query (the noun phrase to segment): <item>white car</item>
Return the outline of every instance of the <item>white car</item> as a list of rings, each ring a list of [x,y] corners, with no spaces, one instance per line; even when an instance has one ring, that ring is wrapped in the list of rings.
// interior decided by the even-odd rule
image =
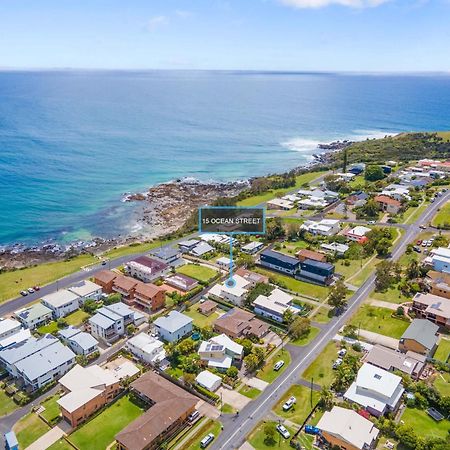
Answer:
[[[296,402],[296,398],[293,396],[291,396],[283,405],[282,409],[284,410],[282,411],[287,411],[292,408],[292,407]]]
[[[200,447],[202,448],[206,448],[214,439],[215,438],[214,434],[210,433],[202,439],[200,443]]]
[[[340,357],[344,357],[346,355],[347,351],[344,347],[343,349],[339,350],[338,355]]]
[[[288,439],[290,438],[290,434],[288,430],[282,425],[280,424],[279,423],[276,427],[277,431],[284,437],[282,438]]]
[[[278,361],[274,366],[274,369],[275,371],[279,371],[284,365],[285,364],[283,360]]]
[[[342,358],[337,358],[335,362],[334,362],[332,367],[333,369],[337,369],[342,363],[343,362]]]

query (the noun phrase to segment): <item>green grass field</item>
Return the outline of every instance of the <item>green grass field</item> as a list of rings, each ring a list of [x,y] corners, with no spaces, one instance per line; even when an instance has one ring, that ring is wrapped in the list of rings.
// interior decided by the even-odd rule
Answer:
[[[245,385],[243,385],[239,390],[238,392],[247,397],[251,399],[255,399],[257,397],[261,394],[261,391],[259,389]]]
[[[41,414],[46,420],[50,422],[60,416],[60,409],[58,403],[57,405],[57,400],[59,400],[60,396],[59,394],[56,394],[52,396],[43,401],[41,404],[45,409]]]
[[[206,316],[197,311],[200,304],[196,304],[183,312],[194,320],[194,325],[198,327],[203,328],[208,326],[212,326],[219,316],[217,312],[212,313],[210,316]]]
[[[291,450],[292,448],[290,445],[290,439],[285,439],[277,432],[273,443],[265,443],[264,423],[260,423],[250,434],[247,440],[256,450],[265,450],[270,449],[287,450]],[[291,427],[286,426],[287,430],[289,431],[292,437],[295,432]]]
[[[445,419],[439,422],[436,421],[429,416],[426,411],[407,407],[401,418],[406,425],[410,425],[414,430],[420,430],[420,435],[428,437],[445,438],[448,434],[448,430],[450,425],[449,421]]]
[[[444,396],[450,396],[450,374],[445,372],[441,372],[443,373],[438,373],[436,378],[434,382],[434,387]]]
[[[290,343],[296,345],[301,346],[305,346],[309,344],[320,332],[320,329],[316,327],[312,326],[309,333],[305,336],[300,338],[299,339],[290,341]]]
[[[312,392],[312,405],[311,402],[311,390],[303,385],[293,385],[282,397],[275,407],[273,409],[275,413],[279,416],[289,420],[299,425],[301,425],[317,402],[319,398],[319,393],[315,391]],[[288,411],[283,411],[282,406],[290,396],[296,397],[296,404]]]
[[[430,203],[426,202],[414,208],[409,208],[404,214],[404,218],[403,223],[406,224],[411,224],[417,221],[417,220],[426,209],[429,205],[429,204]]]
[[[332,316],[332,312],[331,310],[323,306],[319,308],[315,314],[310,316],[310,320],[320,323],[327,323],[331,320]]]
[[[411,298],[403,295],[400,290],[397,289],[397,285],[384,292],[378,292],[374,291],[370,296],[370,298],[397,304],[400,304],[411,300]]]
[[[442,227],[445,223],[450,224],[450,202],[447,202],[444,206],[440,208],[440,210],[435,216],[432,221],[432,225],[438,227]]]
[[[85,319],[90,315],[82,310],[77,310],[64,318],[68,324],[76,327],[82,324]],[[38,332],[41,334],[51,333],[55,333],[59,330],[56,321],[53,321],[43,326],[38,328]]]
[[[314,383],[323,386],[329,386],[332,384],[334,377],[334,372],[332,368],[332,363],[338,357],[337,353],[339,349],[335,342],[329,342],[322,352],[304,372],[302,375],[302,379],[309,381],[313,380]]]
[[[358,328],[398,339],[400,338],[409,325],[409,322],[391,317],[392,311],[388,309],[372,306],[367,304],[363,304],[352,317],[349,322],[351,324]]]
[[[254,270],[275,280],[280,282],[288,289],[294,292],[296,292],[300,295],[304,295],[309,297],[313,297],[320,300],[324,300],[328,296],[329,292],[329,288],[308,283],[301,281],[285,275],[270,271],[265,269],[258,268]]]
[[[11,413],[16,409],[18,409],[18,407],[11,397],[10,397],[5,393],[3,389],[0,389],[0,417]]]
[[[199,427],[195,434],[188,441],[183,444],[183,448],[190,450],[201,450],[200,444],[201,440],[209,433],[213,433],[216,439],[218,437],[221,431],[221,426],[220,422],[214,421],[209,419],[206,423]]]
[[[434,355],[434,359],[444,362],[447,362],[449,358],[450,354],[450,339],[441,338],[437,349]]]
[[[441,131],[437,132],[437,135],[441,137],[445,141],[449,142],[450,140],[450,131]]]
[[[48,450],[73,450],[73,448],[65,439],[61,439],[57,441],[54,444],[49,447],[48,446]]]
[[[291,362],[291,357],[289,351],[285,349],[280,349],[267,363],[257,374],[257,378],[261,379],[269,383],[273,382],[274,380],[284,372]],[[277,371],[274,370],[274,366],[276,362],[282,360],[286,363],[281,369]]]
[[[357,286],[361,286],[375,269],[375,267],[381,260],[377,258],[375,258],[369,261],[362,269],[358,268],[356,273],[352,276],[347,279],[347,281],[353,285]]]
[[[106,258],[113,259],[132,254],[145,252],[153,249],[157,247],[169,244],[175,241],[175,240],[158,240],[150,242],[140,243],[133,243],[126,246],[114,248],[104,253],[102,256]]]
[[[295,186],[290,188],[284,189],[280,189],[269,191],[259,195],[253,196],[237,202],[237,206],[255,206],[268,201],[276,197],[282,196],[291,191],[301,188],[303,184],[311,182],[320,176],[324,174],[324,172],[310,172],[303,174],[296,177],[296,182]]]
[[[176,269],[177,272],[185,275],[195,279],[201,282],[208,282],[217,275],[218,272],[212,268],[194,264],[187,264]]]
[[[19,296],[20,291],[36,285],[42,286],[50,283],[54,281],[77,271],[82,267],[99,260],[89,255],[83,255],[70,260],[45,264],[9,272],[0,273],[0,303],[13,298]]]
[[[105,450],[114,440],[114,436],[142,414],[143,410],[137,405],[130,400],[128,396],[124,396],[105,409],[96,417],[83,425],[69,437],[70,441],[74,443],[80,449],[88,448],[91,450]]]
[[[341,274],[346,279],[352,277],[358,271],[370,260],[370,257],[359,260],[349,260],[349,265],[344,265],[344,260],[340,260],[336,261],[335,266],[335,272]]]
[[[20,448],[26,449],[29,445],[45,434],[50,428],[44,421],[39,418],[37,414],[33,413],[29,413],[17,422],[13,427],[13,431],[15,432]]]

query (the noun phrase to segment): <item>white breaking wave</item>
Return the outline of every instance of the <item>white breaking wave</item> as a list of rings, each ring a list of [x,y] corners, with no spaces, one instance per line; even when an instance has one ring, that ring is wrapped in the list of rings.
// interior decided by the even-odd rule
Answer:
[[[281,143],[281,146],[293,151],[304,152],[309,152],[313,151],[317,148],[319,144],[323,143],[323,141],[308,139],[298,138],[294,138],[287,141]]]

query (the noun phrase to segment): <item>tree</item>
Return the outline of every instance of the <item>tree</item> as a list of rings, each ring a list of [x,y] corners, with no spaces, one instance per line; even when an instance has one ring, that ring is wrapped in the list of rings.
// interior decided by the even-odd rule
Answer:
[[[379,204],[372,199],[369,199],[364,205],[358,208],[354,208],[357,213],[357,217],[377,218],[379,214],[380,208]]]
[[[271,422],[266,422],[264,425],[264,444],[267,446],[273,446],[275,443],[276,431],[276,427],[275,423],[270,421]]]
[[[381,239],[375,243],[375,249],[379,257],[384,257],[388,255],[390,251],[391,242],[387,238],[383,238]]]
[[[366,167],[365,172],[365,180],[370,181],[375,181],[383,179],[385,175],[381,166],[377,165],[370,165]]]
[[[87,366],[88,362],[89,362],[86,356],[84,355],[77,355],[75,359],[76,359],[77,364],[78,364],[83,367]]]
[[[104,305],[109,305],[114,304],[120,302],[122,298],[121,294],[117,293],[112,293],[114,294],[110,294],[104,301]]]
[[[311,329],[311,323],[308,318],[300,317],[296,317],[290,325],[288,331],[289,336],[294,340],[296,340],[309,334]]]
[[[391,261],[381,261],[376,267],[376,277],[375,282],[376,290],[383,292],[387,290],[396,281],[395,274],[395,267]]]
[[[233,379],[236,379],[238,375],[239,371],[238,370],[235,366],[231,366],[231,367],[227,369],[226,374],[229,377]]]
[[[59,318],[57,321],[57,327],[61,329],[61,328],[65,328],[68,325],[66,319],[64,318]]]
[[[251,306],[254,300],[260,295],[265,295],[267,296],[273,291],[274,287],[268,284],[264,283],[256,283],[256,285],[250,290],[245,299],[245,305],[247,306]]]
[[[262,366],[265,360],[266,354],[265,350],[261,347],[254,347],[253,350],[252,349],[254,355],[255,355],[258,362],[258,367]]]
[[[336,309],[344,308],[347,304],[346,295],[347,297],[347,288],[344,283],[340,278],[334,285],[331,289],[328,299],[328,303]]]
[[[136,332],[136,328],[133,324],[129,324],[126,329],[127,335],[131,336],[132,335]]]
[[[420,277],[421,273],[420,266],[417,260],[412,260],[409,264],[406,270],[406,274],[409,279],[415,279]]]
[[[184,372],[183,375],[183,379],[185,383],[186,384],[190,386],[191,386],[195,384],[195,379],[196,377],[194,373]]]
[[[87,299],[84,303],[82,308],[85,312],[89,314],[93,314],[97,308],[98,305],[97,304],[94,300],[90,299]]]
[[[246,356],[245,356],[243,361],[247,371],[251,373],[255,372],[258,368],[259,367],[258,360],[254,354],[255,353],[252,353]]]
[[[275,217],[277,218],[272,218],[267,221],[266,228],[266,236],[267,240],[271,241],[284,237],[285,233],[282,220],[280,217]]]
[[[291,309],[290,310],[289,308],[285,310],[283,314],[283,322],[289,325],[293,320],[294,316],[294,315]]]
[[[255,266],[255,262],[252,256],[244,253],[241,253],[237,259],[236,262],[237,266],[241,266],[245,267],[249,269]]]
[[[285,226],[285,232],[286,236],[289,241],[295,241],[298,239],[299,235],[299,227],[297,223],[287,223]]]
[[[253,347],[253,344],[251,340],[247,338],[243,338],[245,339],[237,339],[236,342],[243,346],[243,348],[244,356],[245,356],[249,355],[252,351]]]
[[[322,409],[327,410],[327,411],[331,409],[333,405],[333,394],[328,386],[323,386],[320,392],[320,405]]]
[[[196,374],[199,372],[201,367],[200,362],[200,358],[198,354],[191,354],[193,355],[186,356],[183,361],[182,365],[181,365],[184,372]]]

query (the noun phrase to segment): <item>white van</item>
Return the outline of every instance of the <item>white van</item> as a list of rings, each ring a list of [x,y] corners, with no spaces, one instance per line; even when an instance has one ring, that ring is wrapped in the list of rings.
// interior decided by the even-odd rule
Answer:
[[[284,365],[285,364],[283,360],[278,361],[274,366],[274,369],[275,371],[279,371]]]
[[[204,437],[200,443],[200,447],[202,448],[206,448],[214,439],[214,434],[210,433],[208,435]]]

